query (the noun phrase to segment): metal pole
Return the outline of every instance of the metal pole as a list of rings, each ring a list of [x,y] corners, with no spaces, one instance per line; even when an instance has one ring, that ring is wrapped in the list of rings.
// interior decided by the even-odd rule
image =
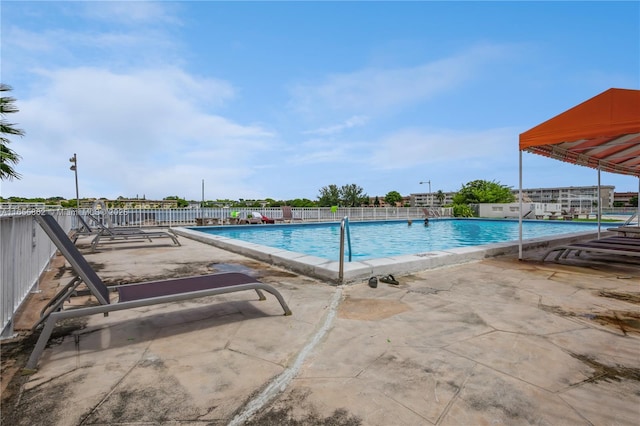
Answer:
[[[74,164],[70,167],[70,170],[74,171],[75,177],[76,201],[76,211],[78,215],[79,213],[79,192],[78,183],[77,162],[77,157],[76,153],[74,153],[72,158],[69,159],[69,161]]]
[[[429,207],[433,206],[432,205],[432,199],[431,186],[431,182],[430,180],[428,181],[422,181],[418,183],[421,184],[427,183],[429,186],[429,199],[428,197]]]
[[[202,202],[201,207],[204,207],[204,200],[205,202],[204,195],[204,190],[205,192],[204,188],[205,182],[204,184],[204,179],[202,179]]]
[[[346,232],[346,237],[348,242],[349,248],[349,261],[351,261],[352,257],[351,243],[349,227],[349,220],[347,215],[342,220],[340,230],[339,265],[338,282],[343,284],[344,276],[344,254],[345,230]]]
[[[75,179],[76,195],[77,209],[79,213],[79,193],[78,182],[78,178],[77,167],[75,170]]]
[[[523,175],[522,170],[522,150],[519,150],[519,236],[518,255],[518,259],[521,260],[523,259],[523,209],[522,211],[523,203],[522,176]]]
[[[597,196],[598,208],[597,213],[598,217],[597,220],[598,228],[597,239],[601,239],[601,224],[602,208],[601,204],[602,199],[601,192],[601,165],[599,161],[598,163],[597,173],[598,179]]]

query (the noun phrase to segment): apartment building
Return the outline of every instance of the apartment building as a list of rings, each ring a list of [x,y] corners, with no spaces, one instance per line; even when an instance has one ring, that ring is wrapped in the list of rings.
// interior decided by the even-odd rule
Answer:
[[[410,206],[415,207],[434,206],[438,206],[449,205],[453,203],[453,196],[458,192],[443,192],[444,198],[441,203],[438,197],[438,192],[433,192],[431,193],[420,193],[410,194],[409,199]]]
[[[614,202],[615,206],[620,207],[632,207],[631,200],[633,198],[638,197],[638,192],[614,192]]]
[[[535,203],[557,203],[561,204],[563,210],[575,209],[573,211],[588,212],[597,207],[598,195],[598,186],[581,186],[579,187],[532,188],[523,189],[523,201]],[[410,195],[410,204],[412,207],[433,206],[448,205],[453,202],[453,198],[456,192],[447,192],[443,193],[445,197],[441,204],[437,197],[437,193],[432,193],[416,193]],[[614,205],[614,186],[601,186],[600,191],[601,204],[603,208],[612,208]],[[519,190],[515,189],[512,191],[517,200],[519,194]]]
[[[583,212],[591,211],[597,207],[599,198],[602,208],[612,208],[614,204],[614,186],[600,186],[600,195],[598,195],[598,186],[582,186],[578,187],[533,188],[523,189],[523,200],[529,200],[535,203],[557,203],[561,204],[563,210],[571,210]],[[512,191],[517,198],[518,196],[518,189]]]

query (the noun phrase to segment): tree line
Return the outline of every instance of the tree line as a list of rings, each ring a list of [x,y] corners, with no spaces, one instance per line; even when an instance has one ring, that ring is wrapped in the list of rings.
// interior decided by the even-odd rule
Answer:
[[[379,197],[375,197],[374,201],[365,193],[363,188],[356,184],[350,184],[339,186],[334,183],[320,188],[317,200],[312,200],[305,198],[299,198],[287,200],[277,200],[270,198],[259,200],[252,200],[242,199],[237,200],[225,199],[207,200],[203,202],[191,201],[176,195],[168,196],[162,199],[175,201],[178,207],[185,207],[196,204],[202,207],[221,207],[244,208],[280,207],[285,205],[295,207],[377,207],[381,204]],[[494,181],[475,180],[461,186],[460,190],[453,196],[453,203],[448,206],[453,208],[454,216],[463,217],[473,217],[473,210],[469,204],[490,203],[508,203],[516,200],[511,188]],[[45,198],[0,197],[0,202],[9,202],[16,203],[20,202],[43,203],[47,205],[59,205],[63,207],[72,208],[76,207],[76,200],[66,200],[61,196]],[[395,206],[402,202],[404,198],[398,191],[390,191],[382,198],[387,205]],[[123,207],[129,200],[121,196],[114,200],[101,199],[108,202],[110,207]],[[437,191],[434,196],[441,206],[447,207],[443,203],[445,196],[442,191]],[[94,201],[86,198],[80,202]]]

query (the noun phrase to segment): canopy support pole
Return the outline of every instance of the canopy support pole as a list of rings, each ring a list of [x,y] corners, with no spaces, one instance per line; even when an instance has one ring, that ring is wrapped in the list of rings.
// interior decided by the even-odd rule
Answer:
[[[518,255],[519,260],[523,259],[522,237],[523,233],[522,229],[523,221],[523,202],[522,179],[522,161],[523,163],[522,156],[522,150],[519,150],[519,248]],[[639,182],[639,187],[640,188],[640,184]],[[640,194],[640,189],[639,190]]]
[[[601,166],[599,161],[598,163],[597,173],[598,179],[597,195],[598,211],[597,209],[598,215],[597,220],[598,228],[597,239],[601,239],[601,227],[602,207],[601,184]]]

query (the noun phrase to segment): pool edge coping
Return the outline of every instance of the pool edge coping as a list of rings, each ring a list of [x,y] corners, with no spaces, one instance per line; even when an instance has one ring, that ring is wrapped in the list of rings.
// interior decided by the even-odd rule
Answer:
[[[318,279],[327,280],[333,284],[347,284],[367,279],[372,276],[378,276],[391,274],[400,276],[432,269],[477,261],[488,258],[519,253],[519,241],[513,241],[427,252],[414,254],[384,257],[344,263],[343,280],[339,279],[339,262],[323,258],[261,245],[217,235],[207,234],[203,232],[183,227],[171,228],[175,234],[258,260]],[[593,230],[522,240],[522,252],[538,249],[550,248],[557,245],[568,244],[584,240],[597,235]],[[600,230],[600,236],[614,234],[613,232]]]

